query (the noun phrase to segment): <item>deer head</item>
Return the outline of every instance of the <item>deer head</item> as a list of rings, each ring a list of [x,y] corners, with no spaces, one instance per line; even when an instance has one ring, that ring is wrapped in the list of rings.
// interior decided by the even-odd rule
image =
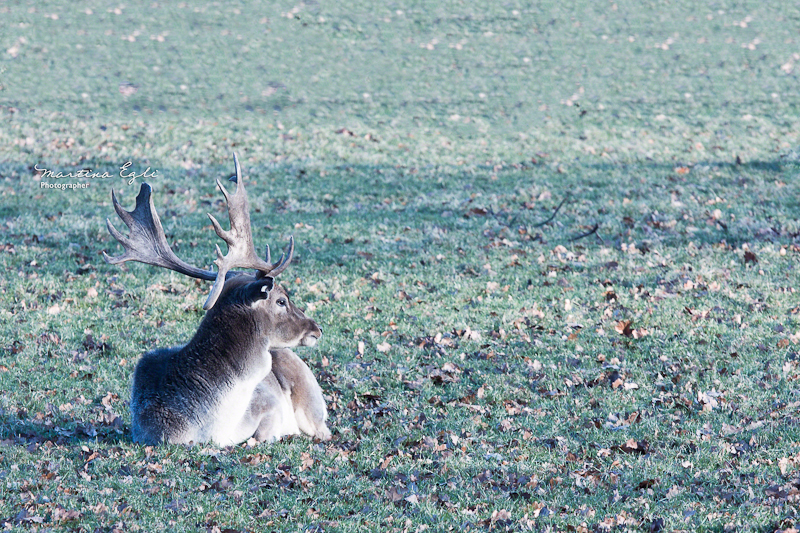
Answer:
[[[226,231],[212,215],[208,214],[217,235],[227,243],[228,251],[224,257],[217,244],[216,249],[217,259],[213,262],[218,268],[217,272],[202,269],[192,266],[177,257],[168,245],[162,225],[155,209],[151,195],[152,190],[149,184],[142,182],[134,210],[129,212],[121,207],[112,188],[112,200],[115,211],[130,230],[130,237],[124,237],[107,218],[106,222],[109,233],[124,247],[124,253],[113,258],[103,252],[104,259],[111,264],[117,264],[132,260],[172,270],[191,277],[215,282],[203,306],[205,310],[211,309],[217,301],[228,278],[238,275],[232,268],[254,269],[257,277],[275,277],[285,270],[292,258],[294,250],[294,241],[292,236],[287,250],[275,264],[271,263],[269,246],[266,247],[266,260],[259,258],[255,251],[252,238],[248,201],[237,156],[234,152],[236,190],[233,196],[229,194],[220,181],[215,180],[227,203],[231,229]]]

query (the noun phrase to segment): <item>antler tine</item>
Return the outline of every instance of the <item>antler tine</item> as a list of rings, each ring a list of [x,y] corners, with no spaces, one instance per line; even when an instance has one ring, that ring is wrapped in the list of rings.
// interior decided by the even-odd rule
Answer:
[[[258,270],[260,275],[276,275],[286,268],[288,261],[283,259],[274,265],[269,262],[269,252],[267,252],[267,261],[258,257],[255,251],[252,236],[249,209],[249,205],[238,159],[234,153],[234,161],[236,172],[236,192],[231,196],[218,179],[217,184],[227,202],[230,225],[230,230],[224,230],[216,219],[210,214],[208,215],[218,236],[228,244],[228,252],[224,257],[217,246],[217,259],[213,262],[218,268],[217,277],[210,293],[203,307],[208,310],[213,306],[221,293],[228,271],[233,267]],[[293,238],[290,245],[293,250]]]
[[[112,190],[112,204],[117,214],[132,233],[136,223],[133,213],[138,209],[144,209],[144,207],[140,207],[140,196],[143,203],[149,197],[151,189],[148,184],[143,183],[137,198],[137,203],[134,212],[128,212],[122,208],[113,189]],[[133,253],[134,246],[131,241],[115,228],[107,217],[106,225],[109,232],[115,239],[123,245],[125,252],[121,255],[113,258],[107,255],[105,251],[102,252],[105,260],[111,264],[116,264],[130,260],[135,260]],[[161,227],[157,214],[153,218],[153,226]],[[147,184],[147,190],[144,189]]]
[[[237,191],[238,189],[238,184],[242,181],[241,176],[241,169],[239,161],[237,156],[235,152],[234,151],[233,156],[235,168],[235,176],[237,184]]]
[[[114,258],[103,252],[104,259],[111,264],[117,264],[132,260],[176,271],[188,276],[207,280],[216,280],[216,272],[199,269],[186,263],[177,257],[167,243],[163,228],[154,206],[151,195],[152,190],[149,184],[142,183],[136,199],[136,205],[133,211],[128,212],[122,208],[117,199],[115,192],[112,189],[112,202],[116,212],[130,230],[130,236],[126,237],[114,227],[110,220],[106,220],[107,227],[112,236],[124,247],[124,253]]]
[[[266,262],[272,264],[273,269],[269,273],[259,272],[257,273],[257,277],[262,277],[269,276],[274,278],[284,271],[293,258],[294,248],[294,243],[293,236],[290,236],[290,243],[287,247],[287,251],[283,253],[277,262],[273,264],[271,262],[271,254],[269,245],[266,246]]]
[[[273,266],[273,270],[268,274],[272,277],[275,277],[284,271],[291,261],[293,257],[294,249],[294,241],[293,236],[290,236],[290,242],[285,252],[281,256],[277,262]]]

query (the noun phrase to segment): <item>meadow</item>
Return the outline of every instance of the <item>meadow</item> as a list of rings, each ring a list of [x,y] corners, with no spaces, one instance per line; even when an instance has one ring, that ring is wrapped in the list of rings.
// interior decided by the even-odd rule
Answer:
[[[577,2],[572,5],[447,1],[326,4],[311,2],[198,2],[133,4],[18,2],[0,3],[0,424],[0,527],[12,531],[726,531],[797,531],[800,490],[800,310],[797,269],[800,258],[800,98],[800,7],[782,2]],[[247,181],[256,243],[280,250],[294,235],[297,257],[279,280],[325,332],[315,349],[297,349],[315,373],[328,402],[333,440],[321,443],[300,435],[270,444],[143,447],[131,442],[128,406],[132,370],[143,351],[186,342],[198,326],[209,285],[146,265],[108,266],[100,254],[122,251],[104,227],[106,217],[122,230],[111,205],[111,189],[130,210],[141,182],[148,181],[172,249],[192,264],[211,265],[217,240],[205,213],[228,222],[215,181],[231,175],[235,150]],[[86,170],[96,177],[51,177]]]

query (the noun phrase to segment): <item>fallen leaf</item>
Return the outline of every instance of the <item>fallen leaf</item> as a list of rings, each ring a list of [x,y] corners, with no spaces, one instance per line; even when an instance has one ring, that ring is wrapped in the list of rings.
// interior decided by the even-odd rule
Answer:
[[[643,481],[639,483],[637,487],[639,490],[651,488],[659,483],[660,479],[654,478],[656,479],[648,479]]]
[[[403,500],[405,496],[404,497],[405,489],[399,489],[394,486],[387,491],[387,495],[390,500],[394,503]]]
[[[385,341],[384,342],[376,346],[376,348],[379,352],[384,353],[388,352],[390,350],[391,346],[390,344]]]
[[[671,499],[677,496],[682,492],[680,488],[677,485],[673,485],[667,492],[665,496],[667,499]]]
[[[631,327],[631,320],[626,320],[622,321],[618,321],[614,328],[616,332],[624,336],[629,337],[633,336],[633,330]]]

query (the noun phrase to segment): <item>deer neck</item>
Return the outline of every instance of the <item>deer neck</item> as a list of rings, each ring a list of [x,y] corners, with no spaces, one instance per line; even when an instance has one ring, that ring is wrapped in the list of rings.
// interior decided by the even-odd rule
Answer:
[[[228,307],[220,309],[213,309],[207,313],[194,336],[186,346],[187,350],[206,359],[212,359],[224,365],[237,374],[248,371],[253,365],[262,366],[264,354],[268,353],[269,345],[269,339],[263,334],[263,328],[258,322],[252,312],[244,312],[240,309]]]

